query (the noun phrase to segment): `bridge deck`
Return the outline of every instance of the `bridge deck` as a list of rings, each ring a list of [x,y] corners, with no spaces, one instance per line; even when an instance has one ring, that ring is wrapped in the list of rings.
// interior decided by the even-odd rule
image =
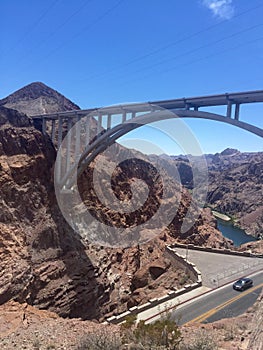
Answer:
[[[159,101],[151,102],[155,104],[159,105],[164,108],[184,108],[186,104],[192,107],[206,107],[213,106],[228,105],[229,102],[233,104],[241,104],[248,103],[263,102],[263,93],[262,89],[257,91],[253,91],[234,93],[229,93],[214,95],[198,97],[185,98],[173,100]]]
[[[237,105],[250,103],[263,102],[263,90],[256,91],[252,91],[233,93],[228,93],[215,95],[196,97],[184,98],[168,100],[152,101],[147,103],[154,105],[162,107],[160,108],[173,109],[186,109],[193,108],[197,109],[200,107],[219,106],[236,104]],[[124,112],[131,113],[135,111],[143,111],[145,107],[145,103],[134,103],[132,104],[118,105],[105,108],[94,108],[82,110],[75,110],[63,112],[49,114],[45,114],[32,116],[33,119],[58,119],[58,117],[62,117],[66,118],[70,117],[85,116],[92,112],[101,111],[106,114],[120,114]]]

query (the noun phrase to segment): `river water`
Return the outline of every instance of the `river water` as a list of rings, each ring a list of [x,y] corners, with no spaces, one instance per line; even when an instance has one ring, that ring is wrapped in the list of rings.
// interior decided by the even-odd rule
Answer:
[[[241,244],[256,240],[256,238],[246,234],[244,230],[238,228],[233,226],[230,222],[222,221],[224,220],[217,219],[218,227],[218,229],[222,232],[223,236],[232,240],[235,246],[240,246]]]

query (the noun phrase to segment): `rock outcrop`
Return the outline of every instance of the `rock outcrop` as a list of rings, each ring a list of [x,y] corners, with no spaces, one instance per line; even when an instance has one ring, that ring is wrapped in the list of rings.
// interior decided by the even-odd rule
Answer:
[[[217,246],[229,246],[229,242],[217,231],[209,210],[204,212],[190,231],[180,236],[180,226],[191,202],[191,198],[187,191],[183,190],[182,200],[172,224],[155,240],[141,246],[124,249],[113,249],[91,245],[88,239],[82,240],[69,226],[63,218],[56,202],[52,178],[56,152],[49,137],[43,135],[32,124],[31,120],[26,115],[2,106],[0,110],[0,185],[1,189],[0,200],[1,205],[0,218],[0,255],[1,261],[0,284],[0,305],[11,299],[55,312],[61,316],[78,317],[85,319],[100,319],[125,310],[127,306],[142,303],[155,296],[160,296],[168,290],[181,287],[182,283],[189,282],[182,271],[172,266],[164,257],[165,245],[178,240],[185,242]],[[39,97],[33,90],[31,102],[23,95],[12,105],[20,109],[20,101],[33,106],[27,106],[31,111]],[[96,199],[91,196],[87,200],[91,209],[100,212]],[[119,196],[127,196],[129,193],[124,184],[119,187]],[[173,192],[173,186],[177,186],[172,179],[169,191]],[[54,105],[52,96],[50,104]],[[149,203],[149,208],[155,203]],[[110,218],[110,212],[105,216]]]
[[[110,348],[111,341],[114,345],[114,339],[120,339],[121,327],[117,326],[101,324],[89,321],[83,321],[79,319],[68,319],[62,318],[51,312],[37,309],[26,304],[20,304],[14,301],[10,301],[0,306],[0,347],[4,350],[12,350],[16,348],[28,350],[33,350],[37,348],[44,349],[78,349],[89,339],[97,340],[101,337],[107,340],[108,347]],[[180,327],[182,338],[182,348],[191,348],[199,346],[214,348],[232,350],[261,350],[263,346],[263,326],[262,322],[263,308],[263,300],[261,295],[253,307],[249,309],[246,313],[238,317],[232,318],[226,318],[213,323],[188,325]],[[121,346],[115,348],[121,348]]]
[[[207,204],[217,211],[228,215],[232,217],[235,224],[242,228],[255,237],[262,237],[263,213],[263,152],[243,153],[233,149],[227,149],[220,153],[205,155],[207,161],[209,181],[208,185]],[[191,191],[193,187],[193,176],[190,164],[186,156],[172,156],[168,159],[167,156],[159,160],[168,171],[170,176],[175,176],[175,171],[174,167],[176,166],[179,173],[182,184]]]
[[[28,116],[51,113],[59,111],[66,111],[79,109],[79,107],[58,92],[40,82],[34,82],[22,88],[5,98],[0,101],[0,105],[27,114]]]
[[[0,143],[1,147],[0,164],[1,209],[0,226],[1,241],[0,245],[1,265],[0,288],[0,304],[12,298],[19,301],[25,301],[40,308],[51,309],[61,315],[99,317],[99,308],[93,301],[99,299],[104,293],[106,287],[95,278],[96,269],[88,257],[82,243],[63,219],[56,204],[52,180],[52,171],[56,153],[48,137],[44,136],[32,126],[29,119],[15,111],[1,107],[0,112],[2,122],[0,128]]]
[[[250,234],[256,237],[262,236],[263,214],[263,152],[253,153],[242,153],[235,150],[227,150],[218,155],[208,157],[209,173],[210,181],[208,197],[208,202],[216,210],[220,212],[225,213],[231,216],[236,224],[246,230]]]

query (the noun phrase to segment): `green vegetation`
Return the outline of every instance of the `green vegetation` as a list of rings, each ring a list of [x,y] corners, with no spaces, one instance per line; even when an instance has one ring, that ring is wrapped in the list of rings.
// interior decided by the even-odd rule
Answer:
[[[125,322],[121,324],[120,331],[107,330],[107,327],[100,329],[94,333],[87,334],[82,340],[76,350],[217,350],[218,348],[216,340],[208,333],[204,329],[191,336],[191,339],[183,339],[182,335],[175,321],[171,319],[171,317],[167,310],[162,318],[153,323],[147,324],[143,321],[137,322],[136,315],[132,315],[127,317]]]
[[[122,324],[120,333],[115,333],[109,332],[105,329],[101,331],[87,335],[81,342],[77,349],[78,350],[123,350],[127,349],[134,350],[177,350],[182,340],[181,334],[175,322],[168,317],[159,320],[151,324],[147,324],[143,321],[136,323],[136,316],[128,316],[126,322]]]
[[[182,277],[181,275],[179,282],[180,286],[182,286],[186,284],[187,282],[188,280],[189,282],[190,276],[188,273],[185,273]]]
[[[121,348],[122,342],[121,335],[118,333],[109,332],[105,327],[104,329],[100,329],[93,333],[90,333],[85,336],[81,341],[78,347],[77,346],[77,350],[120,350]]]

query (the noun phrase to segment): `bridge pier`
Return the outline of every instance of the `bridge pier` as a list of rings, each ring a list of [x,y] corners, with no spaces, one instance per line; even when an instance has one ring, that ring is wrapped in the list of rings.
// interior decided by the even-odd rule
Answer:
[[[232,110],[232,102],[230,101],[228,101],[227,106],[227,112],[226,117],[231,118]]]
[[[62,142],[62,138],[63,126],[63,117],[59,116],[58,119],[58,146],[57,144],[58,150]]]
[[[51,139],[53,144],[55,143],[56,129],[56,120],[54,119],[52,120],[51,135]]]
[[[81,121],[80,123],[81,118],[79,115],[77,118],[77,122],[75,126],[75,159],[78,163],[78,159],[80,154],[80,143],[81,127]]]
[[[71,147],[71,133],[69,133],[70,130],[72,126],[72,120],[73,119],[69,118],[67,120],[67,133],[68,131],[67,138],[67,142],[66,159],[66,168],[68,172],[70,168]]]
[[[111,127],[111,119],[112,115],[110,114],[108,114],[107,117],[107,129],[108,131]]]
[[[101,133],[102,129],[102,115],[100,112],[98,115],[97,130],[97,134],[99,135]]]
[[[235,115],[234,116],[235,120],[239,120],[240,106],[240,105],[238,102],[235,106]]]
[[[127,117],[127,113],[125,112],[123,112],[122,117],[122,123],[124,123],[126,121]]]
[[[44,117],[42,120],[42,133],[45,135],[47,133],[47,129],[46,120]]]
[[[86,118],[85,125],[85,143],[86,147],[88,145],[90,141],[90,137],[91,119],[88,115]]]

